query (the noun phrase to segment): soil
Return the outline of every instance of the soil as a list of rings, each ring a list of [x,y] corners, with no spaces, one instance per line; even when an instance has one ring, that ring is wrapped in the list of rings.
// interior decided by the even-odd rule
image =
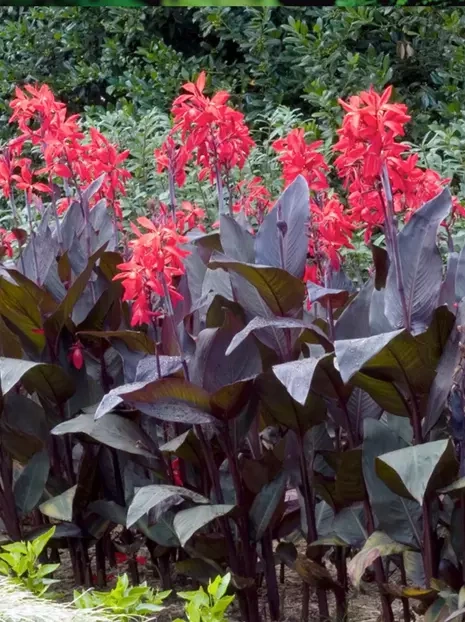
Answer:
[[[349,593],[349,613],[348,620],[356,622],[382,622],[381,609],[376,584],[364,584],[363,591]],[[302,593],[302,582],[296,573],[286,567],[284,584],[279,585],[282,616],[279,622],[300,622],[300,617]],[[67,600],[75,588],[69,556],[64,551],[61,557],[61,566],[55,577],[61,581],[57,587]],[[182,617],[183,609],[179,599],[173,598],[166,601],[167,607],[165,611],[157,616],[157,622],[171,622],[178,617]],[[147,552],[147,564],[139,567],[141,581],[147,580],[148,584],[161,590],[160,582],[155,578],[150,559]],[[260,608],[263,622],[271,622],[266,597],[265,589],[260,589]],[[318,621],[318,609],[315,594],[311,592],[310,612],[309,621],[314,622]],[[229,610],[229,618],[231,622],[243,622],[237,605],[233,604]],[[193,589],[186,579],[174,577],[174,587],[183,590]],[[403,620],[402,609],[400,601],[394,601],[393,606],[395,621],[399,622]],[[121,564],[118,568],[118,573],[127,572],[126,564]],[[412,620],[419,621],[424,618],[411,612]],[[334,599],[329,596],[330,610],[334,612]],[[114,584],[115,579],[111,579],[108,583],[109,588]],[[94,567],[94,561],[91,554],[92,567]],[[109,570],[110,575],[117,571]],[[145,555],[144,550],[138,554]]]

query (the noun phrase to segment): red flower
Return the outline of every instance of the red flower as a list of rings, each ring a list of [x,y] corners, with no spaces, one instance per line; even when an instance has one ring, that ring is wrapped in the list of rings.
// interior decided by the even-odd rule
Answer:
[[[13,110],[10,122],[17,122],[21,135],[8,143],[10,152],[17,156],[21,155],[27,143],[39,147],[46,164],[35,173],[39,175],[46,174],[50,182],[57,178],[63,179],[67,185],[72,184],[79,192],[100,176],[104,175],[101,187],[91,200],[91,209],[100,199],[105,198],[118,216],[122,216],[118,197],[125,194],[125,183],[131,174],[120,165],[130,156],[128,151],[121,152],[100,133],[94,128],[90,128],[90,141],[85,142],[85,136],[81,131],[79,125],[80,115],[68,116],[66,105],[57,101],[47,85],[37,86],[26,85],[24,91],[16,88],[16,97],[10,104]],[[49,186],[38,182],[33,183],[29,165],[21,165],[21,174],[10,176],[17,182],[17,187],[26,191],[30,197],[33,191],[49,192]],[[8,181],[8,170],[4,170],[0,162],[0,186],[5,194],[9,192]],[[61,214],[66,208],[70,199],[69,192],[63,201],[57,201]]]
[[[167,292],[172,301],[182,301],[182,297],[173,285],[173,277],[182,275],[184,271],[182,260],[189,252],[178,247],[187,242],[186,238],[176,232],[174,224],[170,221],[164,224],[155,224],[146,217],[141,217],[136,220],[149,233],[142,233],[135,225],[131,224],[132,229],[138,238],[128,243],[133,252],[130,261],[117,265],[121,272],[115,276],[113,280],[122,280],[124,291],[123,301],[133,301],[131,326],[150,322],[152,317],[159,315],[159,311],[155,311],[151,308],[160,308],[163,299]]]
[[[247,218],[254,218],[260,224],[272,205],[270,192],[263,186],[263,180],[259,177],[255,177],[248,181],[244,180],[238,183],[236,187],[236,191],[239,196],[233,206],[233,211],[236,213],[243,212]]]
[[[351,98],[346,102],[339,100],[346,113],[339,133],[339,139],[334,149],[340,153],[335,161],[335,165],[349,193],[348,197],[353,221],[362,223],[367,227],[365,238],[369,239],[373,227],[384,224],[385,217],[384,198],[381,189],[381,168],[386,166],[392,190],[395,212],[403,215],[407,221],[411,213],[438,194],[449,180],[441,179],[436,172],[418,167],[418,156],[409,154],[409,146],[395,140],[405,134],[404,126],[410,119],[405,104],[389,103],[393,87],[388,87],[380,96],[373,89]],[[456,202],[456,209],[461,209]]]
[[[84,363],[83,351],[83,347],[81,343],[77,341],[70,349],[68,356],[68,358],[77,371],[81,369]]]
[[[278,160],[283,164],[283,176],[286,186],[290,184],[300,173],[305,178],[309,186],[309,189],[315,192],[326,190],[328,186],[326,175],[328,168],[323,156],[318,150],[322,145],[324,141],[316,141],[310,144],[305,143],[305,134],[303,129],[293,129],[285,138],[279,139],[273,142],[272,146],[278,153]]]
[[[31,201],[33,191],[40,192],[44,192],[49,193],[50,189],[48,185],[40,182],[33,182],[33,175],[29,167],[29,164],[22,164],[20,170],[20,174],[13,174],[11,178],[16,181],[16,188],[19,190],[24,190],[26,193],[29,201]]]
[[[167,169],[170,171],[176,184],[180,187],[184,185],[186,178],[185,168],[189,159],[189,154],[186,147],[175,143],[175,142],[171,136],[169,136],[162,145],[160,149],[156,149],[154,152],[155,159],[157,163],[157,172],[160,173]]]
[[[195,83],[188,83],[183,86],[185,93],[175,99],[172,109],[174,120],[173,134],[180,134],[187,154],[195,154],[198,165],[202,168],[199,178],[209,177],[212,184],[217,175],[226,176],[236,166],[242,169],[254,143],[244,122],[244,115],[225,104],[229,98],[229,94],[224,91],[217,92],[211,99],[203,94],[206,80],[205,72],[202,72]]]
[[[180,470],[179,462],[179,458],[176,458],[172,460],[173,481],[175,485],[183,487],[182,486],[184,485],[181,477]]]

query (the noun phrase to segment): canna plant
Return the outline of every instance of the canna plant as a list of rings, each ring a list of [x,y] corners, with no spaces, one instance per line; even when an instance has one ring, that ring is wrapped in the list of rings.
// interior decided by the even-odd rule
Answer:
[[[124,223],[118,206],[128,174],[122,165],[130,156],[97,132],[82,133],[80,121],[43,86],[19,90],[11,107],[20,135],[2,150],[1,188],[11,210],[11,230],[1,231],[3,262],[0,278],[0,429],[0,514],[11,540],[22,539],[26,516],[33,525],[31,537],[56,523],[51,545],[55,559],[68,548],[77,585],[104,587],[108,570],[123,554],[133,584],[138,584],[140,546],[148,546],[151,567],[165,590],[172,589],[172,570],[203,584],[228,572],[244,622],[261,620],[257,585],[264,580],[270,617],[280,619],[278,564],[302,578],[302,621],[316,618],[310,610],[310,593],[316,591],[319,620],[346,620],[348,585],[360,586],[373,569],[384,620],[393,621],[392,601],[400,598],[405,620],[412,620],[412,608],[439,621],[463,607],[464,395],[462,328],[465,255],[454,246],[454,224],[464,210],[437,173],[422,168],[402,138],[409,117],[405,105],[391,102],[392,90],[365,92],[341,104],[346,112],[331,164],[298,128],[272,146],[282,167],[284,191],[276,200],[259,179],[242,177],[253,144],[241,114],[228,105],[227,93],[205,96],[206,76],[202,73],[173,104],[173,128],[154,156],[159,171],[168,175],[169,205],[155,198],[135,223]],[[176,199],[189,167],[198,171],[200,185],[216,188],[219,212],[211,220],[198,196],[189,202]],[[374,262],[364,282],[353,282],[344,271],[344,259],[361,237]],[[401,583],[392,580],[396,568]]]

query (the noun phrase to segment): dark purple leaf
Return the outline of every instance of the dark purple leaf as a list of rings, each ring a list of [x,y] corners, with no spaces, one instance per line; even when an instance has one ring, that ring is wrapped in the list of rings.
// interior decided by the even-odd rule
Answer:
[[[231,215],[220,214],[220,239],[224,254],[229,258],[247,263],[255,263],[254,239],[252,235],[242,227],[239,224]]]
[[[304,275],[308,246],[308,228],[310,217],[308,184],[300,174],[285,190],[272,209],[266,216],[258,231],[255,242],[256,264],[266,265],[284,269],[295,277],[301,279]]]
[[[441,223],[450,212],[452,205],[450,191],[446,187],[438,196],[429,201],[413,214],[409,221],[398,235],[400,262],[408,314],[410,318],[413,332],[417,333],[422,331],[429,325],[434,311],[437,307],[442,280],[442,259],[436,243],[438,229]],[[385,301],[385,310],[386,316],[395,329],[404,327],[402,307],[394,264],[391,257],[391,263],[386,284]]]

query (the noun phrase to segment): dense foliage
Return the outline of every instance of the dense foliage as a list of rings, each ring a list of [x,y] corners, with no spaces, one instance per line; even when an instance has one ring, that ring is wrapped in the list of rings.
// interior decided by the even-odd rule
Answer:
[[[453,118],[460,118],[464,91],[463,77],[464,53],[464,12],[459,8],[446,12],[423,7],[412,10],[370,7],[344,10],[330,7],[278,8],[148,8],[137,11],[121,8],[91,8],[3,7],[2,11],[0,47],[0,101],[7,102],[13,85],[33,80],[46,81],[62,100],[80,112],[88,105],[110,109],[116,106],[167,111],[181,84],[201,68],[208,68],[215,88],[225,87],[236,96],[235,100],[253,120],[259,112],[269,114],[280,104],[303,108],[305,118],[316,112],[315,121],[322,132],[333,131],[341,119],[337,99],[374,85],[379,89],[392,82],[414,114],[414,138],[425,135],[425,126],[435,121],[444,123]]]
[[[92,126],[87,130],[45,84],[16,89],[9,117],[16,132],[0,156],[0,188],[10,211],[11,226],[1,230],[0,321],[0,430],[0,514],[11,540],[33,537],[56,525],[50,543],[55,562],[63,548],[69,549],[76,583],[104,587],[109,566],[116,566],[116,553],[125,554],[133,584],[138,582],[138,552],[144,543],[165,591],[172,588],[172,570],[203,582],[229,571],[244,622],[261,620],[256,577],[264,576],[271,619],[280,619],[276,564],[288,565],[303,581],[302,620],[309,620],[310,587],[316,590],[320,621],[329,619],[328,592],[334,592],[337,621],[346,619],[349,580],[358,588],[372,565],[385,621],[393,621],[392,599],[402,599],[405,620],[411,620],[411,599],[435,621],[462,607],[464,474],[464,372],[462,335],[465,252],[457,253],[453,233],[464,209],[437,171],[422,167],[413,146],[403,140],[411,117],[405,104],[393,100],[393,89],[369,90],[339,101],[343,118],[328,161],[323,141],[310,142],[298,127],[270,142],[269,161],[280,170],[284,191],[277,200],[261,178],[248,175],[254,142],[243,114],[231,105],[229,93],[221,89],[211,96],[204,71],[174,99],[166,137],[154,154],[158,175],[166,178],[166,201],[154,198],[130,225],[123,217],[120,201],[127,191],[130,155]],[[354,284],[343,271],[346,251],[358,235],[374,258],[366,279]],[[185,197],[190,175],[216,199],[217,211],[211,220],[198,194]],[[223,592],[204,604],[221,612],[230,600]],[[338,569],[335,578],[326,567],[328,554]],[[391,581],[391,568],[400,570],[401,584]]]

